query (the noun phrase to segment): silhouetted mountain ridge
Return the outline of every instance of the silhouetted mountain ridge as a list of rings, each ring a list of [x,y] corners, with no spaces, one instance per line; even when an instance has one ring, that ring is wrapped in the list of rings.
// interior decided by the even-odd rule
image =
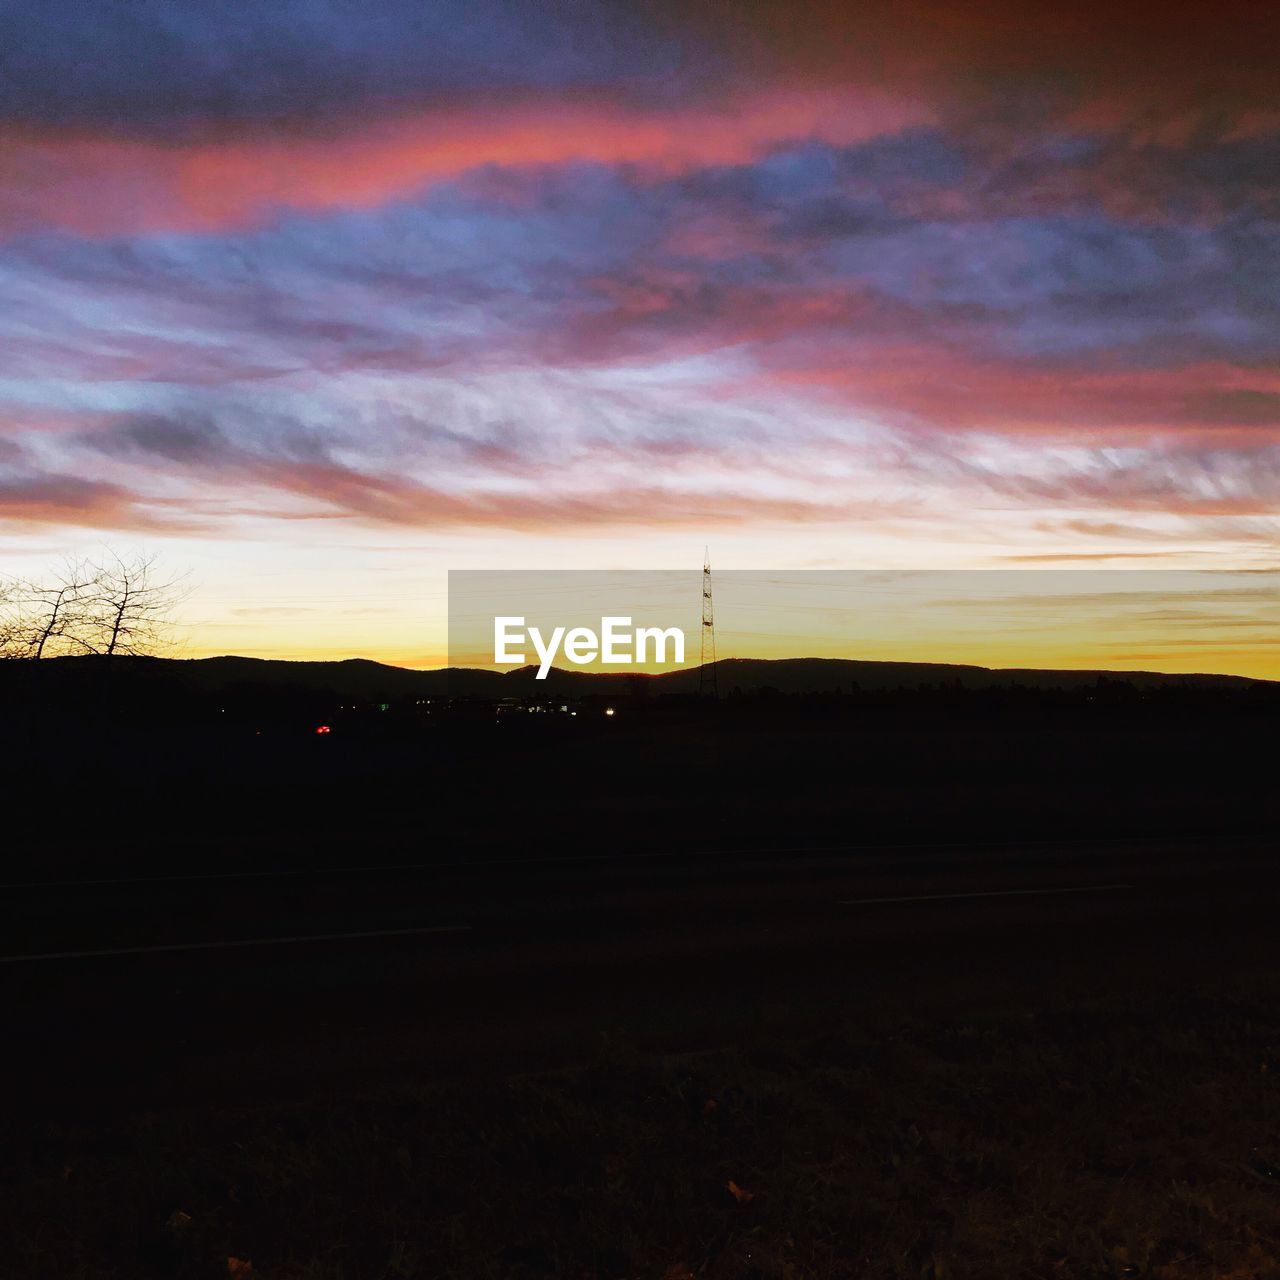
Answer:
[[[480,697],[530,696],[539,692],[581,696],[621,694],[637,690],[658,694],[696,692],[700,676],[696,666],[658,675],[554,669],[540,682],[532,665],[504,672],[475,668],[410,669],[358,658],[335,661],[299,661],[224,656],[199,659],[127,658],[110,660],[113,671],[138,677],[151,677],[193,692],[210,693],[247,687],[322,691],[358,702],[453,695]],[[942,686],[982,689],[1014,684],[1041,689],[1079,689],[1103,679],[1129,683],[1137,688],[1274,686],[1276,682],[1223,674],[1175,674],[1146,671],[1069,670],[988,668],[976,665],[831,658],[725,658],[714,664],[720,694],[768,689],[787,694],[799,694],[906,689]],[[38,663],[40,680],[76,682],[104,666],[103,658],[69,657]],[[0,681],[23,674],[34,675],[32,663],[0,663]]]

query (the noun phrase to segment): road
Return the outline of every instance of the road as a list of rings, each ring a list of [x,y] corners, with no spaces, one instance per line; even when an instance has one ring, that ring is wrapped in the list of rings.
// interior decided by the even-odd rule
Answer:
[[[384,1083],[405,1076],[516,1072],[583,1061],[608,1041],[655,1048],[708,1049],[749,1034],[804,1035],[844,1018],[910,1018],[1009,1007],[1032,1010],[1063,1000],[1219,980],[1272,967],[1280,867],[1274,843],[1195,844],[743,851],[732,853],[447,862],[402,850],[354,850],[350,867],[324,870],[7,884],[2,891],[7,913],[0,973],[14,1082],[6,1097],[17,1107],[165,1106],[215,1099],[252,1100]]]

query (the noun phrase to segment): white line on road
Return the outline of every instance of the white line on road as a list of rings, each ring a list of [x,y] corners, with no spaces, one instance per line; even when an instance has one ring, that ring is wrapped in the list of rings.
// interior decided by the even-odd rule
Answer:
[[[1118,883],[1113,884],[1041,889],[1037,888],[887,897],[880,897],[846,900],[841,900],[839,904],[852,906],[897,903],[990,898],[1017,896],[1043,896],[1134,889],[1132,884]]]
[[[441,925],[424,927],[388,930],[239,939],[233,940],[151,945],[135,947],[23,954],[0,956],[0,963],[12,963],[112,957],[131,955],[244,948],[324,942],[413,936],[468,931],[471,925]]]

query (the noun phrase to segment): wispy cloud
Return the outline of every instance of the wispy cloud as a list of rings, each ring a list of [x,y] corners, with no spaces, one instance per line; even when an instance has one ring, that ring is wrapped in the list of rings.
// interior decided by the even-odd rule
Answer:
[[[148,0],[74,8],[57,1],[0,24],[0,519],[108,528],[197,527],[210,538],[246,517],[446,529],[567,530],[711,523],[939,529],[1015,512],[1027,538],[1080,539],[1082,554],[1108,555],[1107,539],[1260,543],[1280,501],[1280,118],[1269,101],[1271,16],[1212,12],[1186,17],[1097,4],[969,15],[930,0],[898,7],[756,4],[727,23],[719,6],[520,4],[366,6],[299,0],[273,7],[175,7]]]

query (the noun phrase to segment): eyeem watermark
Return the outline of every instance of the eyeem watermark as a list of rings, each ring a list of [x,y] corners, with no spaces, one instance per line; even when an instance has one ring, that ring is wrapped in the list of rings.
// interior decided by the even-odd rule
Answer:
[[[538,661],[536,679],[545,680],[559,652],[570,665],[627,665],[681,663],[685,662],[685,635],[680,627],[634,627],[631,616],[607,616],[601,618],[599,632],[587,626],[554,626],[546,636],[538,626],[527,626],[525,616],[495,616],[494,621],[494,664],[499,665],[523,665],[528,661],[525,645],[531,645]]]
[[[617,676],[662,675],[715,661],[718,634],[721,681],[760,680],[787,688],[792,676],[828,681],[823,688],[897,688],[903,663],[955,664],[968,670],[1189,671],[1280,679],[1280,571],[1080,570],[728,571],[709,576],[695,565],[676,570],[453,570],[449,572],[448,660],[451,688],[462,700],[498,690],[527,696],[527,684],[546,689],[560,668],[581,677],[593,671]],[[740,672],[733,660],[848,659],[862,665],[848,668]],[[709,587],[715,590],[714,627],[706,609]],[[485,673],[518,676],[504,684]],[[636,681],[635,690],[664,687]],[[668,687],[689,688],[687,676]],[[1169,606],[1153,611],[1153,598]]]

